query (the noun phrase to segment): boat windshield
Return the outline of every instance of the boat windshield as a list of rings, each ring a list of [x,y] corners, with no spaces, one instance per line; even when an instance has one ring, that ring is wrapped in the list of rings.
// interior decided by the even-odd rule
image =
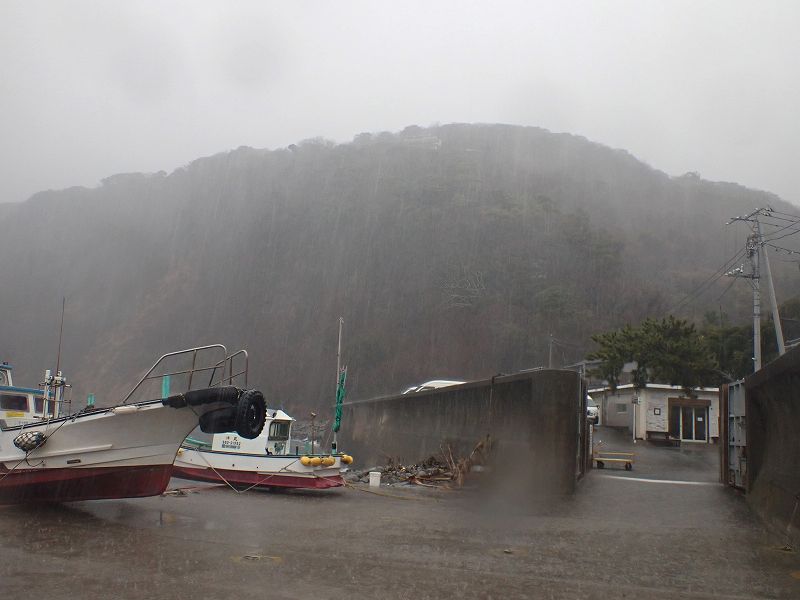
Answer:
[[[290,422],[284,421],[274,421],[270,424],[269,431],[269,440],[288,440],[289,436]]]

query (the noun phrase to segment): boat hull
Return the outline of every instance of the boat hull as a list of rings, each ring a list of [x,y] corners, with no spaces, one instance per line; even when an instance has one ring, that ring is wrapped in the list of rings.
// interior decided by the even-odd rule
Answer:
[[[7,477],[0,482],[0,504],[16,504],[32,502],[61,502],[87,500],[147,497],[160,494],[165,490],[171,476],[171,464],[116,467],[39,469],[13,472],[13,477]],[[0,472],[0,478],[5,474]]]
[[[313,467],[301,465],[300,456],[284,455],[259,455],[199,450],[182,447],[175,460],[173,476],[180,478],[206,482],[223,483],[227,482],[235,487],[285,488],[327,489],[346,485],[339,472],[340,464],[339,458],[331,467]]]
[[[274,473],[259,473],[220,469],[215,471],[209,468],[173,466],[173,476],[178,478],[204,482],[223,483],[227,482],[236,487],[281,488],[318,489],[326,489],[344,486],[344,479],[338,474],[327,476],[308,476],[292,474]]]
[[[161,494],[168,484],[176,455],[184,439],[198,424],[199,417],[208,411],[226,407],[227,403],[211,402],[207,404],[176,408],[164,405],[161,401],[150,401],[89,412],[41,423],[3,429],[0,433],[0,504],[51,502],[142,497]],[[26,453],[14,446],[14,439],[23,432],[42,432],[47,439],[44,444]]]

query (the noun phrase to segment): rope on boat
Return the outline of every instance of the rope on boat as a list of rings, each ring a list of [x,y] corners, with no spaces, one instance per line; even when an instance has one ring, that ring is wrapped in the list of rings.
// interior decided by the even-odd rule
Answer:
[[[215,468],[208,461],[202,451],[198,451],[198,452],[210,469],[227,485],[238,494],[244,493],[260,485],[266,481],[276,476],[276,474],[271,474],[264,477],[260,480],[248,487],[242,490],[238,489],[234,486]],[[297,459],[294,462],[280,469],[279,472],[282,472],[289,467],[297,462]]]
[[[4,473],[0,479],[0,483],[24,462],[28,464],[28,466],[35,468],[44,463],[42,459],[37,465],[32,465],[28,462],[29,454],[34,450],[43,446],[45,442],[53,436],[70,418],[65,418],[48,436],[45,431],[46,436],[44,441],[34,448],[25,452],[25,456],[21,459],[10,469]],[[24,432],[25,424],[23,424],[19,431]],[[74,421],[74,417],[70,420]],[[49,421],[46,425],[49,426]]]
[[[345,487],[349,488],[363,492],[386,497],[398,499],[409,500],[423,500],[426,499],[422,497],[408,496],[403,496],[372,490],[366,488],[358,487],[346,481],[344,483]]]
[[[202,452],[198,452],[201,456],[206,464],[225,484],[238,494],[242,494],[256,487],[271,478],[277,476],[274,474],[268,475],[250,486],[242,490],[238,489],[234,486],[215,468],[211,465]],[[424,498],[411,496],[403,496],[357,487],[341,478],[344,487],[385,497],[407,500],[424,500]],[[315,478],[333,482],[333,478],[318,475],[312,472],[311,475]],[[297,460],[280,469],[279,472],[290,472],[286,469],[297,462]]]

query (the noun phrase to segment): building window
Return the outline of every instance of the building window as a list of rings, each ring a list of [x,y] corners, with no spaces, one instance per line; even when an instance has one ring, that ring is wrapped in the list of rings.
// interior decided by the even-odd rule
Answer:
[[[0,397],[0,410],[28,412],[28,398],[24,395],[1,394]]]
[[[628,407],[626,403],[616,403],[616,412],[619,413],[627,413],[627,409]]]

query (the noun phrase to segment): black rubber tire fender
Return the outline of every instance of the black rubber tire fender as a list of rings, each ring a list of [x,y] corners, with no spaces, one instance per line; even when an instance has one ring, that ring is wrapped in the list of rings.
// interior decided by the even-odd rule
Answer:
[[[235,428],[237,434],[246,439],[255,439],[260,435],[264,427],[266,419],[266,402],[262,393],[257,390],[246,390],[240,396],[236,407]]]
[[[236,429],[236,411],[235,407],[230,407],[207,412],[199,417],[199,423],[201,431],[205,433],[210,434],[234,432]]]
[[[233,386],[225,386],[223,387],[216,387],[189,391],[184,394],[187,405],[194,406],[219,402],[235,405],[239,397],[239,390]]]
[[[225,386],[188,391],[183,394],[172,395],[162,400],[162,404],[178,409],[188,406],[196,406],[213,403],[227,403],[231,405],[236,405],[239,397],[239,390],[233,386]]]

